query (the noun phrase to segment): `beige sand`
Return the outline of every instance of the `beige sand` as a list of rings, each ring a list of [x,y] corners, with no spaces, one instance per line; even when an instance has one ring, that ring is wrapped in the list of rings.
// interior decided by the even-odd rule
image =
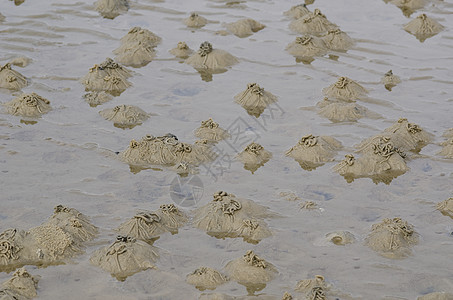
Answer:
[[[300,18],[295,20],[290,23],[289,28],[293,31],[304,34],[311,34],[317,36],[319,36],[329,31],[329,30],[333,30],[338,28],[338,26],[332,23],[327,19],[325,15],[323,15],[319,9],[315,9],[314,11],[307,14]]]
[[[341,245],[343,246],[349,244],[354,243],[356,239],[355,238],[353,234],[348,231],[334,231],[336,232],[327,233],[325,237],[327,241],[331,242],[336,245]]]
[[[145,66],[155,58],[156,54],[154,48],[147,44],[141,41],[132,42],[125,45],[121,47],[122,51],[116,55],[116,60],[120,63],[126,66],[136,67],[137,68]]]
[[[231,135],[225,130],[220,127],[218,123],[214,122],[212,118],[209,118],[209,119],[201,122],[201,126],[195,131],[194,135],[199,138],[202,139],[213,142],[216,142],[221,140],[228,139]]]
[[[241,105],[249,114],[253,116],[258,117],[263,113],[265,108],[271,104],[277,102],[278,97],[260,87],[257,83],[248,83],[246,89],[234,97],[235,102]]]
[[[121,41],[121,46],[113,51],[114,54],[119,54],[123,52],[125,48],[129,47],[130,44],[134,44],[139,42],[143,45],[149,46],[153,48],[157,46],[161,42],[161,38],[152,32],[146,29],[139,27],[134,27],[129,30],[127,34],[121,38],[120,43]]]
[[[127,236],[147,242],[152,242],[154,239],[167,231],[165,227],[161,222],[160,216],[153,212],[147,211],[140,211],[132,218],[119,226],[117,230],[121,236]]]
[[[160,216],[161,222],[166,229],[168,231],[174,234],[178,233],[178,229],[185,225],[189,220],[189,218],[186,213],[178,208],[173,204],[162,204],[156,212],[157,215]]]
[[[155,137],[151,135],[144,136],[140,141],[131,140],[128,148],[119,154],[120,159],[121,159],[127,163],[135,165],[159,165],[172,166],[177,165],[182,162],[197,166],[198,165],[205,162],[212,161],[217,156],[210,147],[200,144],[191,144],[179,142],[176,136],[169,134],[165,134],[167,135]]]
[[[129,4],[128,0],[98,0],[95,4],[95,8],[104,18],[113,19],[119,15],[128,11],[129,7]]]
[[[96,107],[97,106],[105,103],[113,99],[113,96],[103,91],[95,91],[97,92],[92,92],[86,93],[83,97],[88,104],[92,107]]]
[[[204,42],[200,45],[200,49],[194,54],[189,57],[185,62],[190,65],[197,69],[207,69],[211,70],[224,69],[233,65],[239,62],[236,57],[223,50],[217,49],[213,49],[212,45],[208,42]]]
[[[311,58],[315,56],[324,56],[327,52],[326,46],[321,38],[316,37],[306,34],[300,37],[296,37],[295,41],[294,41],[287,45],[286,50],[292,55],[296,57],[303,58],[308,57],[306,58]]]
[[[27,80],[23,75],[16,71],[11,69],[11,65],[12,64],[8,63],[3,66],[0,66],[0,88],[4,88],[12,90],[19,90],[28,85],[28,81]]]
[[[427,294],[423,296],[418,297],[417,300],[453,300],[453,295],[452,293],[440,292],[435,292],[433,293]]]
[[[107,59],[100,64],[99,63],[99,67],[101,70],[105,70],[107,75],[112,76],[118,77],[122,79],[126,79],[132,76],[132,71],[115,62],[114,60],[110,58],[105,58]]]
[[[442,150],[437,154],[443,156],[446,158],[452,159],[453,157],[453,137],[452,137],[441,143],[441,146],[443,146]]]
[[[8,113],[14,115],[25,117],[38,117],[48,112],[52,109],[50,105],[50,101],[42,97],[35,93],[31,93],[29,94],[23,94],[16,98],[11,101],[4,104]]]
[[[344,77],[339,77],[339,79],[333,84],[326,88],[322,90],[325,95],[331,98],[335,98],[341,100],[348,101],[352,101],[357,99],[367,94],[367,90],[359,84],[351,79]]]
[[[31,253],[28,248],[30,244],[31,239],[29,233],[23,230],[19,230],[15,228],[10,228],[0,233],[0,271],[8,272],[13,270],[24,265],[29,264],[33,261],[32,257],[35,258]]]
[[[426,4],[426,0],[392,0],[390,3],[395,5],[403,10],[409,10],[414,11],[423,8]]]
[[[119,280],[123,281],[129,276],[144,270],[155,268],[154,263],[158,259],[157,248],[150,245],[142,241],[126,236],[118,236],[115,242],[109,246],[100,249],[93,253],[90,259],[90,262],[95,265],[110,273]]]
[[[228,277],[222,274],[218,271],[212,268],[206,267],[201,267],[197,269],[192,273],[187,275],[186,282],[194,286],[201,291],[208,289],[213,290],[218,286],[228,281]]]
[[[387,139],[393,143],[395,147],[404,152],[409,151],[419,152],[422,148],[432,141],[433,135],[429,133],[422,128],[418,125],[413,123],[408,122],[407,118],[401,118],[393,125],[382,132],[382,133],[365,140],[356,146],[359,150],[364,149],[370,147],[376,140]]]
[[[80,245],[84,242],[89,241],[95,238],[98,233],[97,227],[90,223],[89,219],[84,215],[77,210],[73,208],[69,208],[62,205],[59,205],[54,208],[54,214],[43,224],[46,225],[56,226],[62,229],[65,233],[69,234],[76,244]]]
[[[418,242],[418,234],[414,231],[413,226],[400,218],[387,219],[387,218],[380,223],[373,225],[371,231],[366,240],[366,245],[383,256],[389,258],[404,258],[411,254],[411,247]]]
[[[229,262],[225,267],[226,272],[232,280],[234,280],[243,285],[254,285],[265,284],[273,279],[278,273],[277,269],[273,265],[256,255],[252,250],[248,250],[244,256]]]
[[[242,38],[247,37],[265,28],[265,25],[262,24],[255,20],[248,18],[245,19],[242,19],[232,23],[227,24],[226,27],[229,31],[238,37]]]
[[[329,291],[330,287],[325,281],[323,276],[319,275],[316,275],[315,278],[309,279],[305,279],[298,282],[295,288],[296,291],[302,293],[306,295],[306,299],[320,300],[327,299],[326,296],[327,291]]]
[[[252,172],[252,174],[260,167],[262,166],[272,158],[272,153],[264,149],[264,147],[257,143],[253,142],[246,146],[243,151],[238,154],[236,158],[244,164],[244,168]]]
[[[438,203],[436,207],[442,214],[450,217],[453,218],[453,197]]]
[[[200,28],[205,26],[208,22],[209,21],[205,18],[201,16],[200,16],[196,13],[191,13],[191,15],[187,18],[183,20],[184,24],[188,27],[193,28]]]
[[[81,81],[85,86],[85,91],[104,91],[116,96],[120,94],[132,84],[126,79],[132,75],[129,70],[114,62],[110,58],[106,58],[108,59],[99,65],[95,65],[91,68],[89,70],[88,74],[83,77]]]
[[[9,61],[9,64],[21,67],[25,67],[29,65],[32,61],[32,59],[24,56],[19,56],[14,58]]]
[[[32,276],[25,268],[21,268],[14,272],[11,278],[2,284],[1,288],[9,292],[14,296],[11,298],[5,298],[4,299],[0,289],[0,299],[4,300],[9,299],[14,299],[18,300],[25,299],[31,299],[37,296],[37,288],[40,276]]]
[[[350,49],[354,44],[354,42],[352,38],[344,32],[337,28],[337,29],[330,30],[325,34],[321,37],[324,43],[327,48],[336,51],[346,51]]]
[[[426,39],[435,35],[442,31],[445,27],[439,23],[435,20],[429,17],[425,14],[422,14],[404,26],[404,30],[414,35],[418,39],[422,42]]]
[[[284,15],[288,16],[294,19],[298,19],[304,16],[309,13],[310,13],[310,11],[305,4],[300,4],[292,7],[287,11],[284,12]]]
[[[393,87],[400,83],[402,83],[401,82],[400,78],[396,75],[393,74],[392,70],[389,70],[384,76],[381,80],[387,90],[391,91]]]
[[[231,237],[229,238],[243,237],[245,241],[252,243],[257,243],[262,239],[272,235],[266,224],[262,219],[267,216],[271,216],[266,207],[257,204],[250,200],[237,198],[235,195],[220,191],[215,193],[213,201],[197,209],[192,223],[198,228],[205,231],[210,235],[219,238]]]
[[[173,48],[174,49],[169,50],[170,53],[178,58],[187,58],[191,55],[192,55],[194,51],[184,42],[178,42],[177,47]]]
[[[285,292],[281,299],[282,300],[295,300],[292,295],[287,292]]]
[[[104,109],[98,113],[105,119],[113,122],[116,127],[125,128],[131,128],[135,126],[140,125],[149,118],[149,114],[144,111],[140,108],[136,106],[132,105],[118,105],[113,108],[109,109]]]
[[[366,108],[354,102],[349,102],[334,100],[329,100],[326,96],[322,101],[318,102],[317,106],[321,109],[317,113],[333,122],[355,122],[360,119],[364,117],[373,118],[379,118],[380,116],[376,113],[372,112]]]
[[[310,134],[309,135],[303,136],[295,146],[286,151],[285,155],[293,158],[298,161],[302,168],[309,170],[315,169],[317,167],[322,165],[326,162],[332,161],[337,153],[338,150],[342,148],[341,142],[340,142],[334,138],[327,136],[314,136]]]

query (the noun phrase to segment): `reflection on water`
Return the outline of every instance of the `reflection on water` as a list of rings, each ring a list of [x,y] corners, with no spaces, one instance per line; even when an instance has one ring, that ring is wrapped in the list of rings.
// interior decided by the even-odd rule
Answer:
[[[220,270],[251,247],[280,271],[272,281],[245,288],[233,280],[218,287],[215,292],[237,296],[254,293],[279,299],[285,290],[300,297],[293,289],[299,280],[322,275],[342,292],[340,299],[416,298],[431,291],[451,291],[453,262],[449,260],[451,239],[451,218],[434,209],[437,203],[452,196],[452,161],[438,154],[445,139],[440,136],[451,127],[451,74],[453,39],[450,29],[453,25],[451,4],[435,0],[411,15],[426,13],[446,28],[421,42],[403,29],[409,21],[395,4],[386,1],[352,0],[346,5],[340,1],[306,1],[311,12],[317,7],[354,40],[355,45],[346,52],[332,52],[307,64],[297,62],[283,48],[297,36],[287,28],[291,20],[282,14],[296,3],[273,1],[134,1],[128,10],[112,19],[102,18],[91,3],[69,1],[17,1],[0,4],[1,13],[5,16],[0,33],[0,65],[22,58],[31,62],[22,70],[19,64],[15,69],[32,80],[21,92],[36,93],[52,101],[52,110],[38,119],[28,119],[2,113],[0,125],[0,182],[2,189],[0,208],[0,231],[10,228],[32,228],[42,223],[56,204],[74,207],[88,217],[100,230],[99,237],[87,244],[86,252],[63,265],[27,270],[42,277],[37,290],[40,299],[70,298],[66,290],[75,290],[78,298],[197,299],[201,292],[185,282],[186,275],[204,265]],[[161,250],[155,263],[158,269],[139,272],[120,283],[107,272],[92,265],[89,259],[95,251],[110,244],[116,234],[113,230],[139,210],[158,210],[161,204],[174,202],[190,210],[206,205],[214,192],[221,189],[231,191],[279,213],[281,217],[264,219],[273,235],[257,242],[253,239],[214,237],[190,225],[182,227],[176,235],[163,235],[153,243]],[[231,138],[215,145],[216,159],[193,170],[191,165],[177,165],[173,168],[129,165],[119,160],[113,151],[123,150],[130,140],[152,132],[159,136],[171,131],[188,143],[195,144],[194,130],[210,116],[230,132]],[[354,152],[355,145],[389,127],[400,118],[407,118],[434,134],[434,139],[405,158],[408,170],[404,175],[387,172],[365,176],[338,175],[333,169],[346,154]],[[134,26],[148,29],[162,38],[151,64],[134,69],[131,85],[112,96],[101,92],[86,95],[80,79],[87,74],[87,68],[111,55],[122,37]],[[375,220],[400,217],[412,224],[422,238],[407,258],[395,261],[378,255],[363,244]],[[353,122],[332,122],[314,109],[298,109],[315,106],[323,96],[322,89],[337,81],[339,76],[353,78],[368,91],[367,97],[355,99],[357,106],[377,114],[372,118],[368,115]],[[194,69],[167,52],[182,40],[193,49],[203,40],[210,40],[217,47],[233,54],[240,62],[221,72]],[[335,137],[344,146],[333,159],[319,166],[307,166],[309,171],[284,155],[285,151],[306,132]],[[154,114],[152,121],[123,130],[102,119],[99,113],[106,102],[116,105],[134,105]],[[243,109],[232,100],[250,82],[258,82],[278,97],[278,104]],[[266,24],[266,28],[242,40],[233,35],[222,36],[215,33],[241,18],[250,18]],[[272,159],[257,167],[233,159],[246,145],[257,142],[272,154]],[[327,232],[353,231],[357,242],[339,247],[332,243],[317,243]],[[211,20],[204,27],[191,33],[180,20],[193,10]],[[402,80],[392,91],[379,80],[391,68]],[[3,104],[21,93],[3,89],[0,93]],[[297,195],[290,200],[278,196],[283,190]],[[0,283],[12,275],[1,272]]]

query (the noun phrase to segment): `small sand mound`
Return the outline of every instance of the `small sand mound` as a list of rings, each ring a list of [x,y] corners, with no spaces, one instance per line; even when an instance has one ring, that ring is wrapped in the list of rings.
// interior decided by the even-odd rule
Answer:
[[[29,94],[23,94],[9,102],[5,103],[6,109],[9,114],[25,117],[38,117],[48,112],[52,109],[50,105],[50,101],[43,97],[42,97],[35,93],[31,93]]]
[[[442,150],[438,153],[440,155],[445,157],[446,158],[452,159],[453,157],[453,137],[452,137],[441,143],[441,146],[443,146]]]
[[[321,108],[317,113],[333,122],[355,122],[360,119],[364,117],[373,118],[377,118],[380,116],[375,113],[370,111],[366,108],[354,102],[335,101],[329,100],[326,96],[322,101],[318,102],[317,106]]]
[[[418,234],[414,231],[413,226],[400,218],[396,218],[390,219],[386,218],[380,223],[373,225],[370,233],[366,240],[366,245],[383,256],[389,258],[403,258],[411,254],[411,247],[418,242]]]
[[[297,58],[311,58],[315,56],[324,56],[327,52],[326,46],[321,38],[318,38],[307,34],[300,37],[296,37],[295,41],[291,42],[286,48],[289,53]]]
[[[243,151],[238,154],[236,158],[244,164],[244,168],[252,172],[252,174],[260,167],[264,165],[268,161],[272,158],[272,153],[264,149],[264,147],[257,143],[253,142],[251,144],[247,145]]]
[[[126,236],[118,236],[115,242],[109,246],[100,249],[93,253],[90,259],[90,262],[95,265],[110,273],[120,281],[124,281],[129,276],[141,271],[153,268],[155,268],[154,263],[158,259],[157,248],[150,245],[142,241]]]
[[[401,9],[405,15],[405,16],[409,17],[413,12],[424,7],[426,4],[426,0],[393,0],[389,3],[393,4]]]
[[[194,286],[201,291],[208,289],[213,290],[218,286],[228,281],[227,277],[216,270],[208,267],[200,267],[186,277],[186,282]]]
[[[91,68],[89,70],[88,74],[83,77],[81,81],[85,86],[85,91],[104,91],[113,95],[117,96],[127,89],[132,84],[126,79],[131,76],[131,72],[127,69],[116,63],[112,59],[108,58],[104,62],[99,65],[95,65]]]
[[[25,268],[21,268],[16,271],[10,279],[5,282],[1,286],[3,290],[0,290],[0,298],[5,300],[10,299],[15,299],[19,300],[24,299],[31,299],[37,296],[37,287],[40,277],[38,276],[35,277],[28,273]],[[4,296],[2,292],[7,295],[10,293],[12,296],[12,298],[3,298]]]
[[[153,48],[157,46],[161,42],[161,38],[150,31],[146,29],[139,27],[134,27],[129,30],[127,34],[121,38],[120,43],[121,41],[121,46],[113,51],[114,54],[119,54],[123,52],[125,48],[130,47],[127,45],[134,44],[140,42],[144,45],[149,46]]]
[[[328,87],[322,90],[325,95],[331,98],[335,98],[341,100],[348,101],[352,101],[357,99],[367,94],[367,90],[359,84],[351,79],[344,77],[340,77],[335,83]]]
[[[205,26],[208,22],[209,21],[205,18],[201,16],[200,16],[196,13],[191,13],[191,15],[187,18],[183,20],[184,24],[188,27],[193,28],[200,28]]]
[[[305,279],[298,282],[295,288],[297,292],[303,293],[306,295],[306,299],[320,300],[327,299],[326,293],[330,290],[330,286],[324,281],[324,277],[320,275],[316,275],[315,278],[309,279]]]
[[[229,262],[225,267],[226,272],[232,280],[234,280],[243,285],[252,287],[257,286],[264,285],[268,282],[272,280],[278,273],[277,269],[273,265],[256,255],[252,250],[248,250],[244,256]]]
[[[413,123],[409,123],[406,118],[400,118],[395,124],[388,128],[383,131],[382,133],[368,139],[360,143],[357,147],[360,150],[366,148],[373,144],[376,140],[387,139],[393,143],[395,147],[404,152],[409,151],[418,152],[425,146],[433,140],[433,135],[427,132],[422,128],[418,125]]]
[[[322,165],[326,162],[332,161],[336,154],[338,150],[342,148],[341,143],[337,140],[331,137],[327,136],[314,136],[310,134],[309,135],[303,136],[295,146],[286,151],[285,155],[293,158],[298,161],[302,168],[308,170],[312,170]]]
[[[341,175],[344,176],[347,181],[351,181],[355,178],[367,177],[371,178],[376,182],[383,182],[389,184],[392,180],[408,171],[408,168],[404,159],[407,156],[387,138],[377,138],[365,148],[359,151],[363,152],[363,154],[360,158],[356,159],[352,154],[345,155],[345,159],[333,168]]]
[[[98,0],[95,4],[95,8],[104,18],[113,19],[119,15],[128,11],[129,7],[129,3],[128,0]]]
[[[396,75],[393,74],[392,70],[389,70],[384,76],[381,80],[387,90],[391,91],[393,87],[400,83],[401,82],[400,78]]]
[[[204,42],[200,45],[200,49],[194,54],[189,57],[185,62],[190,65],[197,69],[209,69],[211,70],[224,69],[233,65],[239,62],[236,58],[227,52],[223,50],[217,49],[213,49],[212,45],[208,42]]]
[[[120,235],[127,236],[147,242],[150,242],[154,239],[167,231],[165,227],[161,222],[160,216],[155,213],[146,211],[142,211],[137,213],[134,217],[119,226],[117,230]]]
[[[8,63],[3,66],[0,66],[0,88],[4,88],[12,90],[19,90],[28,85],[27,79],[21,74],[11,68],[11,65],[12,64]]]
[[[195,131],[195,136],[201,139],[204,139],[208,141],[215,142],[225,139],[229,138],[230,134],[225,130],[221,128],[220,128],[218,123],[214,122],[212,118],[209,118],[209,119],[201,122],[201,126]]]
[[[100,92],[92,92],[86,93],[83,97],[88,104],[92,107],[95,107],[102,104],[107,102],[113,99],[113,96],[103,91],[98,91]]]
[[[120,153],[119,156],[124,162],[134,165],[157,165],[172,166],[177,165],[182,162],[197,166],[202,163],[214,160],[216,155],[211,148],[201,144],[191,144],[180,142],[178,141],[177,137],[171,134],[165,134],[167,135],[155,137],[151,135],[147,135],[139,141],[132,140],[128,148]]]
[[[229,238],[243,237],[245,241],[252,243],[258,243],[261,239],[272,235],[262,218],[268,215],[267,208],[259,205],[250,200],[236,198],[236,196],[222,191],[215,193],[213,201],[197,209],[194,216],[193,224],[198,228],[206,231],[210,235],[219,238],[231,237]]]
[[[238,37],[242,38],[247,37],[265,28],[265,25],[262,24],[252,19],[248,18],[246,19],[242,19],[232,23],[227,24],[226,27],[229,31]]]
[[[170,53],[178,58],[187,58],[191,55],[193,54],[193,50],[184,42],[178,42],[177,47],[170,50],[169,49],[169,53]]]
[[[156,54],[154,48],[140,41],[134,43],[130,43],[122,47],[122,52],[116,55],[116,60],[120,63],[124,64],[124,65],[138,68],[145,66],[155,58]]]
[[[290,23],[289,28],[293,31],[304,34],[311,34],[317,36],[319,36],[329,31],[329,30],[333,30],[338,28],[338,26],[332,23],[327,19],[325,15],[323,15],[319,9],[315,9],[314,11],[307,14],[300,18],[295,20]]]
[[[321,37],[324,43],[327,48],[336,51],[340,51],[344,52],[350,49],[354,44],[354,42],[352,38],[344,32],[337,28],[337,29],[330,30],[325,34]]]
[[[113,122],[115,127],[124,128],[132,128],[138,125],[140,125],[149,118],[149,114],[144,111],[140,108],[136,106],[130,105],[118,105],[111,109],[106,109],[99,112],[100,115],[105,119]]]
[[[442,214],[450,217],[453,218],[453,197],[450,198],[439,203],[438,203],[436,207]]]
[[[404,30],[414,35],[418,39],[422,42],[426,39],[435,35],[442,31],[445,27],[433,19],[429,18],[426,14],[422,14],[404,26]]]
[[[300,4],[292,7],[287,11],[284,12],[284,15],[288,16],[294,19],[298,19],[310,13],[310,11],[307,7],[306,4]]]
[[[59,205],[54,208],[54,213],[48,221],[43,224],[48,225],[56,226],[60,228],[65,232],[68,233],[77,244],[80,245],[84,242],[92,240],[96,236],[98,232],[97,228],[89,222],[88,218],[77,210],[73,208],[69,208],[62,205]]]
[[[277,102],[278,98],[270,92],[266,91],[257,84],[255,83],[249,83],[246,89],[234,97],[235,102],[241,105],[251,116],[259,117],[270,104]]]

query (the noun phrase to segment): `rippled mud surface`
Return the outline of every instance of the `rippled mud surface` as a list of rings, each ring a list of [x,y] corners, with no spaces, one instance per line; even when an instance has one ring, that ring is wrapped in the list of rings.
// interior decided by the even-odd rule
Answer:
[[[320,275],[344,295],[359,299],[414,299],[430,292],[451,292],[453,288],[453,220],[436,210],[436,204],[453,195],[453,161],[438,155],[445,138],[441,135],[452,127],[453,83],[453,6],[451,2],[435,0],[410,15],[393,4],[378,0],[331,1],[319,0],[308,6],[312,12],[316,7],[355,41],[354,46],[346,52],[332,52],[308,62],[299,62],[284,49],[298,36],[287,27],[292,20],[283,14],[297,1],[143,0],[131,1],[129,10],[112,19],[102,18],[89,1],[2,1],[0,11],[5,18],[0,18],[0,66],[18,57],[29,58],[12,67],[26,77],[30,84],[21,91],[0,90],[0,103],[5,104],[23,93],[36,93],[49,100],[52,110],[38,118],[27,119],[1,112],[0,117],[0,232],[12,227],[27,229],[40,225],[51,215],[54,207],[60,204],[78,209],[99,229],[99,236],[86,247],[85,253],[62,265],[40,268],[26,266],[31,275],[40,275],[37,299],[196,299],[203,293],[185,281],[187,276],[202,265],[219,270],[251,249],[277,269],[278,274],[255,294],[273,295],[279,300],[286,291],[301,297],[294,289],[298,281]],[[90,257],[97,249],[110,245],[116,238],[116,228],[140,210],[157,210],[161,204],[175,203],[187,212],[207,204],[219,189],[268,207],[280,216],[265,220],[273,234],[256,244],[249,244],[241,238],[218,239],[190,225],[180,228],[178,234],[164,234],[153,244],[160,249],[155,269],[145,270],[120,281],[90,263]],[[406,118],[434,135],[434,140],[417,153],[411,153],[406,160],[409,171],[386,183],[362,177],[349,182],[331,169],[361,141],[377,134],[394,124],[400,118]],[[125,150],[131,141],[149,134],[160,136],[170,132],[186,143],[195,143],[194,130],[210,117],[231,133],[231,138],[215,145],[218,156],[214,162],[198,166],[196,178],[190,173],[180,175],[171,168],[134,168],[119,160],[116,153]],[[85,90],[81,80],[93,65],[115,56],[112,51],[120,46],[120,39],[134,26],[145,28],[162,38],[153,60],[144,67],[132,68],[131,87],[107,102],[92,108],[84,99]],[[318,114],[316,104],[323,99],[322,89],[336,82],[341,75],[355,80],[369,92],[356,102],[381,117],[364,117],[355,122],[332,122]],[[419,235],[418,243],[411,248],[412,254],[403,259],[391,259],[381,256],[364,244],[373,224],[396,217],[406,220]],[[196,51],[204,40],[238,58],[239,62],[225,71],[212,74],[201,73],[168,52],[182,41]],[[344,147],[333,160],[309,172],[284,153],[308,134],[335,137]],[[279,98],[258,117],[250,114],[233,100],[250,83],[256,83]],[[99,115],[99,111],[119,105],[136,105],[151,116],[133,129],[116,127]],[[272,153],[272,158],[252,174],[234,157],[252,142],[256,142]],[[439,34],[420,41],[402,28],[422,12],[445,26]],[[245,38],[225,33],[225,25],[248,17],[264,24],[265,28]],[[326,235],[338,231],[349,231],[356,242],[344,245],[324,242]],[[236,296],[247,295],[247,288],[230,280],[214,291]],[[201,28],[188,28],[182,21],[195,12],[209,21]],[[390,69],[402,81],[388,91],[380,80]],[[183,196],[174,196],[175,186],[184,178],[195,178],[183,188]],[[188,186],[197,188],[195,198],[182,202]],[[313,209],[300,208],[307,201],[314,201]],[[1,272],[0,282],[6,281],[12,274]]]

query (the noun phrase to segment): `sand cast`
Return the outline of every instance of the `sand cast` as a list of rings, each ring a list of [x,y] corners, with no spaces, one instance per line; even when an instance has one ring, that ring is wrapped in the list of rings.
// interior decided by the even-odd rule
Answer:
[[[330,30],[326,33],[321,38],[324,43],[325,47],[326,47],[331,50],[338,51],[347,51],[353,46],[354,42],[352,38],[344,32],[337,28],[338,29],[334,29]]]
[[[113,51],[114,54],[119,54],[123,52],[126,48],[130,48],[130,46],[139,42],[143,45],[152,47],[153,48],[157,46],[161,42],[161,38],[152,32],[146,29],[137,26],[130,29],[126,35],[122,37],[120,41],[121,43],[120,47]]]
[[[377,118],[380,116],[378,114],[370,111],[366,108],[354,102],[347,102],[340,100],[331,100],[326,97],[321,101],[316,104],[320,109],[318,112],[319,115],[327,118],[333,122],[355,122],[364,117],[373,118]]]
[[[97,106],[105,103],[113,99],[113,96],[103,91],[96,91],[94,92],[89,92],[84,95],[83,96],[83,97],[88,104],[92,107],[96,107]]]
[[[436,207],[442,214],[450,217],[453,218],[453,197],[438,203]]]
[[[367,90],[356,82],[347,77],[339,77],[339,79],[333,84],[326,88],[322,90],[325,95],[331,98],[336,98],[340,100],[348,101],[352,101],[357,99],[367,94]]]
[[[128,11],[129,7],[129,4],[128,0],[98,0],[95,4],[95,8],[104,18],[113,19],[119,15]]]
[[[203,27],[208,23],[207,19],[201,16],[200,16],[196,13],[191,13],[191,14],[188,18],[184,19],[184,23],[187,27],[194,28],[199,28]]]
[[[193,50],[184,42],[178,42],[177,47],[174,48],[168,51],[176,57],[179,58],[187,58],[191,55],[193,54]]]
[[[50,105],[50,101],[43,97],[42,97],[35,93],[31,93],[29,94],[22,94],[21,96],[17,97],[11,101],[4,104],[8,113],[14,115],[25,117],[38,117],[48,112],[52,109]]]
[[[110,245],[100,249],[93,253],[90,259],[91,263],[110,273],[119,280],[123,281],[129,276],[144,270],[155,268],[154,263],[158,259],[157,248],[150,245],[144,242],[131,237],[123,236],[118,236],[115,242]]]
[[[287,11],[284,12],[284,15],[288,16],[294,19],[298,19],[304,16],[309,13],[310,13],[310,11],[307,7],[306,4],[300,4],[292,7]]]
[[[140,108],[136,106],[130,105],[118,105],[111,109],[106,109],[99,112],[100,115],[105,119],[113,122],[116,127],[125,128],[131,128],[137,125],[140,125],[149,118],[149,114],[144,111]]]
[[[264,147],[257,143],[253,142],[246,146],[243,151],[238,154],[236,158],[244,164],[244,168],[254,173],[258,168],[262,166],[268,161],[272,158],[272,153],[264,149]]]
[[[0,88],[4,88],[12,90],[19,90],[28,85],[28,81],[27,80],[23,75],[16,71],[11,69],[11,65],[12,64],[8,63],[3,66],[0,66]]]
[[[130,66],[138,68],[138,67],[142,67],[146,65],[154,59],[156,53],[152,47],[140,41],[128,44],[127,46],[122,47],[122,51],[116,55],[116,60],[120,63],[126,66]]]
[[[241,105],[249,114],[253,116],[258,117],[263,113],[265,108],[266,108],[273,103],[277,102],[278,98],[276,96],[262,88],[256,83],[249,83],[246,89],[234,97],[235,102]]]
[[[208,289],[213,290],[218,286],[228,281],[228,277],[222,274],[218,271],[212,268],[206,267],[200,267],[190,274],[188,274],[186,278],[186,282],[194,286],[198,289],[202,291]]]
[[[316,37],[306,34],[300,37],[296,37],[296,40],[287,45],[286,49],[290,54],[303,61],[307,59],[309,60],[307,62],[311,62],[310,59],[316,56],[324,56],[327,52],[326,46],[321,38]]]
[[[262,24],[257,21],[253,20],[254,19],[246,18],[248,19],[243,19],[236,21],[237,22],[227,24],[226,26],[228,30],[238,37],[242,38],[247,37],[265,28],[265,25]]]
[[[206,139],[204,140],[215,142],[226,139],[230,137],[230,134],[225,130],[220,127],[218,123],[214,122],[212,118],[209,118],[209,119],[201,122],[201,126],[194,132],[195,136],[201,139]]]
[[[293,158],[298,161],[302,168],[309,170],[315,169],[315,168],[324,164],[325,162],[332,161],[336,154],[338,150],[342,148],[342,146],[340,142],[334,138],[327,136],[314,136],[310,134],[301,138],[298,143],[287,151],[286,151],[285,155]]]
[[[0,299],[22,300],[27,299],[31,299],[37,296],[37,287],[40,277],[41,276],[33,276],[24,268],[20,268],[13,273],[12,277],[1,285],[0,294]],[[6,296],[11,296],[9,297],[3,298]]]
[[[396,75],[393,74],[392,70],[389,70],[384,76],[381,80],[387,90],[391,91],[393,87],[400,83],[401,82],[400,78]]]
[[[414,35],[418,39],[422,42],[428,38],[433,36],[437,34],[443,30],[444,26],[439,23],[435,20],[429,17],[425,14],[422,14],[404,26],[404,30]]]
[[[366,240],[366,245],[383,256],[389,258],[404,258],[411,254],[411,247],[418,242],[418,235],[414,230],[412,225],[400,218],[396,218],[390,219],[386,218],[380,223],[373,225],[371,231]]]
[[[290,23],[289,28],[293,31],[304,34],[311,34],[317,36],[319,36],[329,31],[329,30],[333,30],[338,28],[338,26],[330,22],[326,17],[319,9],[315,9],[314,11],[307,14],[300,18],[295,20]]]
[[[213,70],[224,69],[233,65],[239,62],[234,56],[223,50],[218,49],[214,49],[209,42],[203,42],[200,46],[199,50],[194,54],[189,57],[185,62],[190,65],[197,69],[204,69]]]

